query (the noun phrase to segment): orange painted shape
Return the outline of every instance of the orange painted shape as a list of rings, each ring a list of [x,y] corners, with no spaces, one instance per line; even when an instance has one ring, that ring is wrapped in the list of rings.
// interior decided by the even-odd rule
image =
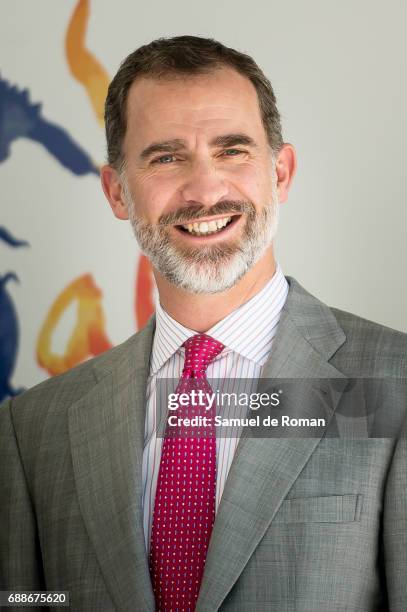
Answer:
[[[59,374],[66,371],[90,357],[95,356],[109,349],[112,345],[105,332],[105,319],[101,303],[102,293],[95,283],[91,274],[84,274],[73,281],[61,292],[52,305],[40,331],[37,343],[37,363],[51,375]],[[64,312],[75,299],[77,303],[77,313],[75,326],[71,333],[64,355],[58,355],[52,352],[51,347],[52,336]]]
[[[110,80],[108,74],[101,64],[97,59],[86,47],[85,41],[90,10],[90,5],[89,0],[79,0],[74,10],[66,32],[65,43],[65,49],[67,61],[71,72],[74,78],[84,86],[90,99],[93,109],[100,124],[104,125],[104,105]]]

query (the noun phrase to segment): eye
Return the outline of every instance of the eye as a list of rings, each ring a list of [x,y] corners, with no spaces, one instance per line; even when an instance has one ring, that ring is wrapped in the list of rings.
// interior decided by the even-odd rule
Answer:
[[[241,153],[242,153],[242,151],[237,149],[232,148],[224,151],[224,155],[229,156],[235,156]]]
[[[175,158],[173,154],[166,154],[152,160],[152,163],[159,164],[167,164],[175,160]]]

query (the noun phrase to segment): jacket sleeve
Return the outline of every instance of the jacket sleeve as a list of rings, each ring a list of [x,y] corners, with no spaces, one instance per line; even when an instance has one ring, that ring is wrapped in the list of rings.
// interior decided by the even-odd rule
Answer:
[[[407,608],[407,431],[405,425],[402,434],[397,441],[387,480],[384,503],[383,526],[385,569],[390,612],[405,612]]]
[[[42,562],[34,509],[29,492],[13,423],[12,401],[10,400],[0,405],[0,590],[45,590],[42,567]]]

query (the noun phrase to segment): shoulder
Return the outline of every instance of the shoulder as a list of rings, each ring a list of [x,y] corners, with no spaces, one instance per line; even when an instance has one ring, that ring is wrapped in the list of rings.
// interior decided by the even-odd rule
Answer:
[[[346,375],[365,377],[398,377],[405,378],[407,373],[407,334],[376,323],[352,313],[328,306],[307,291],[293,277],[287,277],[290,286],[290,290],[287,298],[286,308],[295,325],[300,332],[316,350],[327,357],[330,363]]]
[[[148,348],[154,328],[153,321],[143,329],[120,344],[98,356],[78,365],[66,372],[48,379],[34,386],[25,392],[0,406],[0,415],[10,407],[15,423],[37,423],[53,416],[59,416],[67,410],[71,405],[91,391],[96,384],[113,371],[128,367],[132,362],[136,368],[137,361],[147,359],[144,350]]]
[[[351,371],[358,367],[361,375],[403,377],[407,375],[407,334],[339,309],[330,307],[331,312],[344,332],[346,339],[344,343],[332,360],[337,366],[343,365],[345,369]]]

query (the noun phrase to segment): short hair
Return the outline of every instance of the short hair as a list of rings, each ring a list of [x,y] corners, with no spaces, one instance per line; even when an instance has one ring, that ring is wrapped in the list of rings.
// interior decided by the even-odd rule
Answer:
[[[169,78],[181,75],[196,75],[208,73],[224,66],[232,68],[250,80],[256,89],[262,120],[271,149],[275,154],[283,146],[280,117],[276,104],[276,98],[270,82],[253,58],[213,39],[186,35],[169,38],[160,38],[138,48],[124,59],[110,84],[105,104],[105,126],[107,146],[107,162],[119,171],[124,161],[122,147],[127,125],[127,99],[130,86],[140,76],[155,78]]]

